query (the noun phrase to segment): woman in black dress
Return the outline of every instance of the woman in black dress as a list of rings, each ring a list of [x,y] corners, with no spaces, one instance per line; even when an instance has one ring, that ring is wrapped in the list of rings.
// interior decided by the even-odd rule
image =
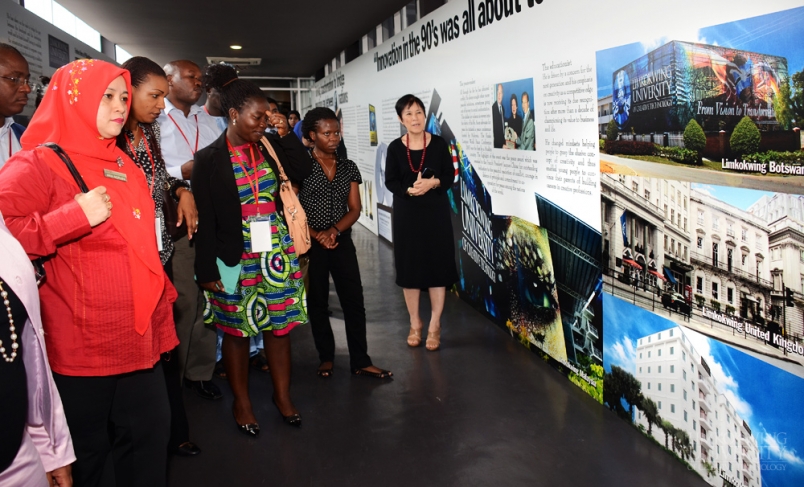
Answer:
[[[412,95],[405,95],[396,102],[396,110],[400,120],[407,130],[407,134],[391,142],[388,148],[386,163],[386,187],[394,194],[393,209],[393,235],[397,285],[403,288],[406,304],[410,317],[410,331],[407,342],[410,347],[421,345],[423,323],[419,315],[419,298],[421,289],[428,289],[431,302],[431,315],[426,342],[427,350],[434,351],[440,348],[441,315],[443,310],[446,288],[457,280],[449,200],[446,192],[453,184],[454,170],[448,145],[444,139],[426,132],[425,106],[420,99]]]

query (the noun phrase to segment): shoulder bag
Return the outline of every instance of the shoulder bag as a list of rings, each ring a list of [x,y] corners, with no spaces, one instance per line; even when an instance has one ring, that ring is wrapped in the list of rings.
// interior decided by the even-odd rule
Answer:
[[[297,197],[270,142],[264,137],[260,140],[269,154],[275,161],[279,171],[280,189],[280,195],[284,208],[284,215],[290,236],[292,238],[297,256],[305,254],[311,248],[311,243],[306,214]]]
[[[87,193],[89,190],[82,177],[67,154],[63,150],[61,147],[54,143],[49,142],[41,145],[51,150],[64,162],[82,193]],[[46,272],[44,266],[44,262],[50,257],[41,257],[32,261],[37,281],[37,285],[40,285],[44,280],[46,276]]]

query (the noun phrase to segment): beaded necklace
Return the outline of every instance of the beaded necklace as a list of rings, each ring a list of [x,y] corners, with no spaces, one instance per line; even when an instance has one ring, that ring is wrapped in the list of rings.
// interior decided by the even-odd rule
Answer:
[[[9,325],[10,337],[12,341],[11,347],[12,351],[10,357],[6,354],[6,350],[3,344],[2,340],[0,340],[0,352],[6,362],[10,363],[14,361],[17,356],[17,350],[20,346],[17,342],[17,337],[15,325],[9,299],[8,298],[9,294],[3,287],[3,283],[0,279],[0,296],[2,296],[4,304],[6,308],[9,321]]]
[[[415,173],[421,172],[422,171],[426,153],[427,146],[426,135],[425,131],[424,140],[424,146],[418,170],[414,168],[411,158],[409,144],[409,132],[406,136],[406,144],[407,158],[411,171]]]

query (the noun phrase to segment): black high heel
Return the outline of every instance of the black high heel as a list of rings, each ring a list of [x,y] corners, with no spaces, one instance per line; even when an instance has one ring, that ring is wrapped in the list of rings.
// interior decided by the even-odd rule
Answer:
[[[260,428],[258,423],[250,423],[241,425],[237,421],[235,416],[235,421],[240,432],[253,437],[257,437],[260,432]],[[233,411],[233,417],[234,415],[234,409]]]
[[[301,416],[297,413],[287,416],[282,413],[278,405],[274,396],[272,394],[272,401],[275,406],[282,417],[284,422],[289,425],[300,428],[302,424]]]

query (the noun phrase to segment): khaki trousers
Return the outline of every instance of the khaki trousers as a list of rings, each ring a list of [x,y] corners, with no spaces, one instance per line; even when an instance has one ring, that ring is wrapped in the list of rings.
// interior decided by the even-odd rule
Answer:
[[[205,325],[203,321],[203,314],[205,303],[205,298],[202,290],[195,281],[194,272],[195,249],[191,246],[188,238],[184,237],[176,242],[172,261],[174,284],[178,293],[178,298],[174,305],[174,316],[179,343],[177,350],[181,376],[190,381],[207,381],[211,379],[215,365],[217,336],[214,327]]]

